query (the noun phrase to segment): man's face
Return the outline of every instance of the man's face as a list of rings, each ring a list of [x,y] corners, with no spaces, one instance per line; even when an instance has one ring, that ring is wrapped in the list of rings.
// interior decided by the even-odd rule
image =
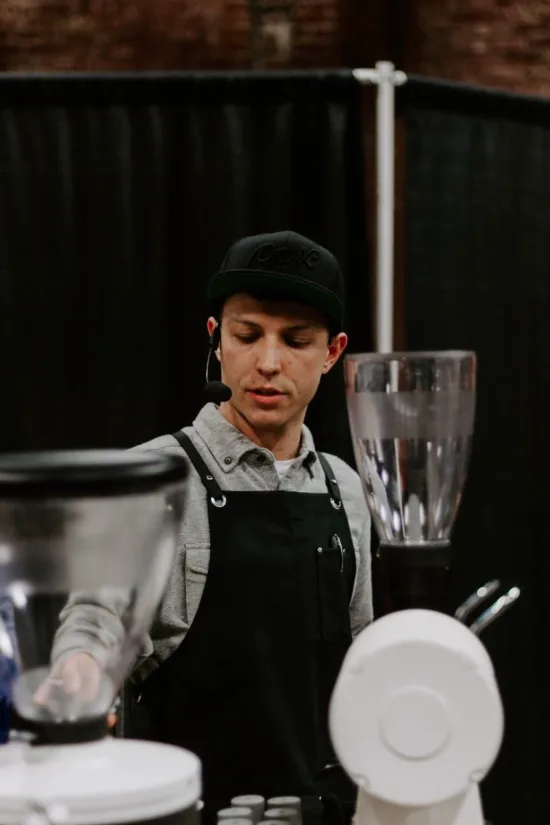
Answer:
[[[293,302],[260,301],[245,294],[237,294],[228,299],[224,305],[221,320],[221,345],[217,354],[221,363],[222,381],[230,387],[233,395],[229,403],[256,429],[273,430],[284,428],[290,421],[302,422],[308,405],[316,393],[322,375],[328,372],[336,362],[347,345],[347,336],[342,332],[329,341],[328,331],[320,313]],[[209,334],[215,328],[215,321],[212,317],[208,323]]]

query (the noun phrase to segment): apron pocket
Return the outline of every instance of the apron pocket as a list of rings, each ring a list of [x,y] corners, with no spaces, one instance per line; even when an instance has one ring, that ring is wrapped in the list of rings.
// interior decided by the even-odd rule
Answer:
[[[316,552],[317,562],[318,590],[321,628],[322,638],[324,642],[349,639],[351,634],[351,628],[346,587],[345,565],[344,563],[346,550],[330,541],[326,546],[318,547]]]

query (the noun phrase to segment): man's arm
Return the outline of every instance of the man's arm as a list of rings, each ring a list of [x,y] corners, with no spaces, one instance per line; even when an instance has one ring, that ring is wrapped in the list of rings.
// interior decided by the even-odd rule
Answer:
[[[93,703],[101,691],[102,675],[109,659],[120,661],[120,655],[127,629],[124,619],[125,613],[132,608],[133,598],[126,593],[123,597],[120,590],[103,588],[93,592],[80,591],[72,594],[60,614],[60,625],[54,638],[51,654],[51,667],[49,675],[39,687],[34,696],[35,704],[46,706],[55,694],[55,686],[60,686],[67,695],[77,697],[80,701]],[[152,652],[152,641],[147,637],[137,658],[137,664],[141,663]]]
[[[358,559],[355,586],[350,606],[350,615],[352,635],[354,639],[373,619],[373,604],[371,570],[371,520],[367,510],[362,530],[357,543],[357,553]]]
[[[96,659],[102,667],[111,656],[118,654],[122,647],[126,632],[123,618],[130,605],[131,598],[107,587],[93,592],[81,592],[72,594],[60,614],[60,625],[54,641],[51,658],[53,663],[66,659],[70,654],[85,652]],[[152,649],[152,643],[148,637],[145,647]],[[148,655],[145,649],[141,655]]]
[[[336,475],[349,524],[356,557],[356,572],[355,583],[350,605],[350,619],[352,634],[354,638],[373,620],[373,603],[371,569],[371,518],[360,478],[357,472],[341,459],[333,455],[327,454],[327,458]]]

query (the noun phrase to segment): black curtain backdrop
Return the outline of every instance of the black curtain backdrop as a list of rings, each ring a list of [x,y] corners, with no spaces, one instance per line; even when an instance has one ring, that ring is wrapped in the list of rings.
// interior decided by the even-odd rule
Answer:
[[[519,603],[482,636],[494,663],[504,702],[506,731],[502,752],[483,788],[486,812],[493,825],[513,825],[548,821],[550,810],[548,787],[550,721],[548,676],[550,644],[550,532],[548,528],[550,482],[550,102],[414,79],[398,91],[398,109],[406,130],[405,255],[406,265],[406,342],[409,349],[474,349],[479,357],[477,421],[471,470],[455,533],[457,602],[490,578],[499,578],[507,587],[517,583],[524,589]]]
[[[2,389],[0,449],[128,446],[191,422],[200,407],[207,348],[205,290],[207,277],[218,268],[229,245],[241,235],[291,228],[329,247],[340,258],[347,284],[352,349],[371,348],[369,281],[365,235],[363,137],[360,88],[349,71],[333,73],[195,74],[0,76],[0,385]],[[326,378],[308,417],[320,448],[352,461],[341,368]]]

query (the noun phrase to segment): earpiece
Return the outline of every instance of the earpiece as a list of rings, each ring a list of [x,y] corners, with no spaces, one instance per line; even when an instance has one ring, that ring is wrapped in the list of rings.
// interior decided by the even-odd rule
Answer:
[[[204,397],[207,402],[213,402],[218,404],[227,401],[231,398],[231,389],[226,385],[219,381],[215,381],[209,380],[210,366],[212,355],[217,349],[220,343],[221,337],[221,331],[220,326],[218,323],[210,335],[209,342],[209,350],[206,367],[206,384],[204,392]]]

